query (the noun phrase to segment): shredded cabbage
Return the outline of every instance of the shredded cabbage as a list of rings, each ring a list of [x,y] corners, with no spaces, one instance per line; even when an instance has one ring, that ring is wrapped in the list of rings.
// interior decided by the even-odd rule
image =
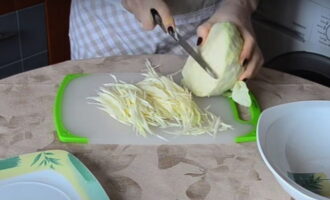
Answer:
[[[191,93],[187,89],[180,86],[173,81],[172,77],[160,76],[153,68],[148,60],[146,61],[147,73],[143,74],[145,78],[136,84],[131,84],[119,81],[114,77],[114,83],[105,84],[99,91],[97,97],[90,98],[103,110],[109,114],[113,118],[124,124],[133,126],[137,133],[143,136],[150,134],[154,134],[151,127],[158,127],[163,129],[170,128],[176,128],[174,129],[162,131],[167,134],[186,135],[195,135],[208,134],[215,135],[220,131],[228,130],[231,126],[222,122],[219,116],[213,114],[207,110],[201,110],[193,100]]]

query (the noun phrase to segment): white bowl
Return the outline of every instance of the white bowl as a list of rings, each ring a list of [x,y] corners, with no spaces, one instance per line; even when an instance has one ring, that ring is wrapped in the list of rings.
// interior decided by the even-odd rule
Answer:
[[[314,199],[321,200],[329,200],[329,198],[314,193],[300,186],[288,176],[288,172],[299,173],[325,173],[329,179],[330,175],[330,101],[302,101],[276,106],[263,111],[258,122],[257,131],[257,140],[259,151],[265,163],[280,184],[291,196],[297,200],[310,200]]]

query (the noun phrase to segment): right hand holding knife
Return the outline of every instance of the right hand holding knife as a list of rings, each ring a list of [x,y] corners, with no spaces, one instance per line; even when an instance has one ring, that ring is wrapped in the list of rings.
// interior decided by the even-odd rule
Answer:
[[[168,7],[166,3],[162,0],[122,0],[122,4],[124,7],[126,9],[133,14],[136,18],[142,25],[142,27],[146,30],[152,30],[154,29],[156,25],[154,22],[152,15],[150,13],[152,8],[153,9],[157,11],[158,11],[166,30],[171,29],[173,30],[175,26],[174,20],[169,8]]]

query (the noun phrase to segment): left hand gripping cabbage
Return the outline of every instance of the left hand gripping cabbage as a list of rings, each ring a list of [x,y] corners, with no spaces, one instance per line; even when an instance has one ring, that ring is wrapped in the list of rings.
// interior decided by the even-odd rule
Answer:
[[[228,91],[231,91],[233,100],[239,104],[248,107],[251,105],[251,100],[249,95],[249,91],[244,81],[237,81],[244,69],[239,63],[239,58],[243,45],[243,40],[240,34],[240,32],[235,25],[229,22],[221,22],[213,25],[205,43],[199,50],[202,56],[209,65],[214,70],[218,77],[217,79],[210,76],[193,58],[189,57],[186,62],[182,71],[184,85],[191,90],[193,94],[200,97],[204,97],[220,95]]]

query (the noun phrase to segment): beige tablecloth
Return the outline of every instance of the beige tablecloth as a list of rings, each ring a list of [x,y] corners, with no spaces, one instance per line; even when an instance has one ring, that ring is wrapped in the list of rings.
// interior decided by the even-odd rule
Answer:
[[[84,162],[98,179],[112,200],[205,200],[256,200],[260,199],[289,200],[290,198],[280,187],[262,161],[255,143],[251,143],[228,145],[166,145],[154,146],[66,144],[60,143],[55,136],[52,118],[52,107],[57,88],[63,77],[69,73],[116,72],[122,71],[139,72],[144,66],[145,59],[150,58],[153,64],[159,64],[161,73],[173,73],[183,66],[185,58],[167,55],[155,55],[153,56],[125,56],[100,59],[64,62],[59,64],[42,68],[0,80],[0,158],[10,157],[15,155],[48,149],[63,149],[71,152]],[[263,109],[275,105],[299,100],[330,99],[330,89],[297,77],[267,69],[262,69],[256,79],[249,81],[249,85],[259,101]]]

